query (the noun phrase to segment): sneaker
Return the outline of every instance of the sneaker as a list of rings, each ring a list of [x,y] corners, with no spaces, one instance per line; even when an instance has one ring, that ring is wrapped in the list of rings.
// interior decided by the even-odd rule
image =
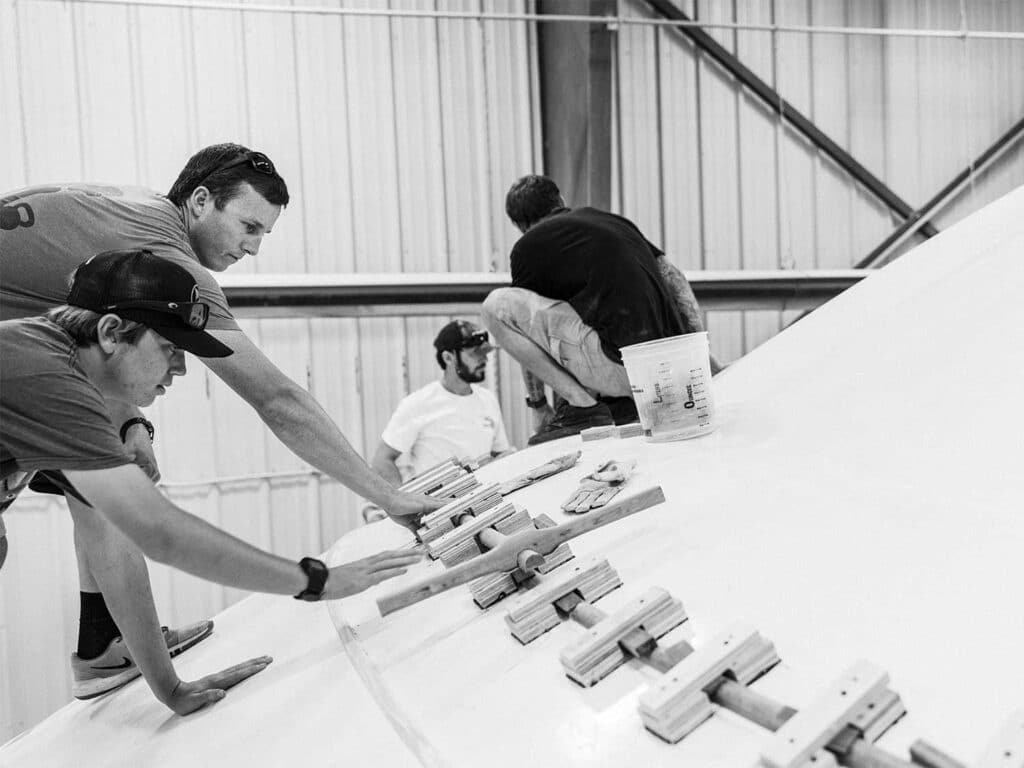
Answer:
[[[639,421],[638,413],[635,402],[631,396],[611,397],[600,396],[597,400],[606,404],[609,408],[614,419],[615,425],[621,425],[634,423]]]
[[[562,399],[555,407],[553,418],[539,429],[537,433],[528,440],[528,445],[534,445],[567,436],[574,435],[589,427],[608,426],[615,424],[613,416],[607,404],[599,402],[589,407],[578,407],[572,405]]]
[[[141,672],[133,660],[130,652],[122,637],[117,635],[99,657],[83,661],[75,652],[70,655],[73,675],[72,693],[75,698],[84,700],[93,698],[120,687],[139,676]],[[174,657],[212,634],[213,622],[208,620],[177,629],[162,628],[170,656]]]

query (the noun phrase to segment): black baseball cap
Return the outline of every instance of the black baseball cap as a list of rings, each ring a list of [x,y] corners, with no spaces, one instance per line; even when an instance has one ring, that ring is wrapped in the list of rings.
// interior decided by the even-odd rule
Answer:
[[[209,305],[199,301],[198,286],[190,273],[182,267],[143,249],[109,251],[97,254],[79,266],[74,275],[66,304],[104,314],[110,313],[145,325],[180,348],[200,357],[226,357],[232,354],[231,349],[204,331],[209,315]]]
[[[456,320],[445,325],[439,332],[434,341],[434,345],[437,351],[450,351],[481,346],[486,346],[485,353],[490,351],[494,348],[489,342],[488,332],[481,330],[471,323],[463,320]]]

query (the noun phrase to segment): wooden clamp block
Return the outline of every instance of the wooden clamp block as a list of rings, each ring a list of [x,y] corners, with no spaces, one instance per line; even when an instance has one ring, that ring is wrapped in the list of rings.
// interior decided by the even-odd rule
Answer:
[[[500,503],[503,499],[498,492],[496,483],[476,489],[474,492],[449,502],[442,507],[424,516],[420,521],[421,526],[417,533],[418,539],[427,544],[453,530],[460,522],[462,516],[468,514],[478,514]]]
[[[430,495],[439,499],[456,499],[461,498],[482,485],[471,472],[456,478],[450,482],[433,491]]]
[[[499,572],[486,575],[470,583],[469,588],[474,600],[479,607],[486,608],[517,592],[521,586],[532,582],[535,573],[518,568],[510,573]],[[511,535],[527,528],[548,528],[556,525],[547,515],[540,515],[532,520],[525,514],[516,514],[499,522],[493,528],[503,535]],[[551,553],[543,558],[544,562],[536,568],[536,572],[543,574],[551,572],[555,568],[574,557],[568,544],[562,543]]]
[[[543,565],[537,568],[538,572],[544,574],[549,573],[560,565],[574,558],[574,556],[568,544],[563,543],[557,546],[555,550],[545,555],[545,561]],[[556,527],[554,522],[548,515],[542,514],[534,518],[532,522],[534,527],[539,530]]]
[[[773,643],[764,640],[752,626],[738,623],[696,650],[669,670],[664,677],[640,697],[639,710],[645,727],[670,743],[676,743],[713,714],[711,702],[705,690],[725,674],[745,686],[779,662]]]
[[[529,517],[524,510],[517,510],[512,503],[506,502],[477,513],[475,516],[467,513],[460,516],[458,526],[439,537],[430,541],[425,545],[430,558],[441,559],[445,566],[450,567],[470,559],[484,551],[476,539],[477,535],[486,529],[497,525],[509,518],[518,516],[520,522],[524,519],[529,525]]]
[[[892,692],[887,689],[888,676],[880,669],[865,661],[858,661],[807,707],[798,712],[779,728],[761,755],[760,764],[766,768],[817,768],[835,759],[822,750],[851,725],[856,736],[863,732],[862,726],[867,725],[879,734],[885,729],[878,726],[877,710],[888,711],[892,716]]]
[[[400,490],[410,493],[420,493],[431,495],[439,489],[456,479],[468,474],[465,468],[460,465],[454,458],[450,458],[440,463],[427,469],[399,486]]]
[[[618,427],[618,435],[620,439],[625,439],[633,437],[642,436],[644,432],[642,425],[638,422],[633,422],[633,423],[622,425]]]
[[[652,587],[644,594],[598,622],[581,638],[561,652],[561,662],[568,676],[583,686],[592,686],[631,657],[638,658],[649,655],[656,645],[655,640],[684,622],[687,618],[681,602],[659,587]]]
[[[519,565],[520,556],[528,549],[545,557],[563,543],[597,528],[607,525],[661,503],[665,498],[661,487],[652,487],[630,497],[614,503],[566,523],[542,530],[524,531],[509,537],[499,546],[478,557],[380,598],[376,600],[379,611],[383,616],[490,573],[514,571]]]
[[[582,430],[580,434],[582,442],[595,441],[619,436],[615,425],[604,425],[602,426],[592,427]]]
[[[1024,768],[1024,710],[1018,710],[1011,717],[994,738],[987,746],[981,758],[975,763],[974,768]]]
[[[576,562],[558,571],[556,576],[545,580],[521,596],[505,616],[505,620],[513,636],[525,645],[562,622],[554,604],[567,595],[574,594],[591,603],[621,585],[618,575],[604,558],[591,557],[581,562]]]

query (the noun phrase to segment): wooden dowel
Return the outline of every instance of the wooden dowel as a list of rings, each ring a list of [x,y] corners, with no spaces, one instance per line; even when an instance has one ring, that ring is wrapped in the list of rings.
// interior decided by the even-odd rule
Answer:
[[[532,549],[524,549],[517,556],[518,568],[529,575],[545,564],[544,556]],[[508,537],[493,528],[486,528],[477,534],[478,540],[489,550],[496,548],[506,541]]]
[[[578,623],[586,628],[590,628],[594,626],[604,619],[606,615],[603,611],[590,603],[585,601],[581,601],[570,611],[570,616]]]
[[[666,647],[656,646],[647,658],[651,666],[664,673],[667,672],[684,658],[693,652],[693,647],[688,641],[681,641],[671,646]]]
[[[955,759],[923,740],[919,739],[912,744],[909,749],[913,763],[924,768],[968,768],[965,764]]]
[[[729,678],[721,677],[706,691],[713,702],[773,732],[777,730],[797,712],[794,708],[779,703]]]
[[[915,768],[913,763],[901,759],[884,751],[861,738],[854,742],[846,754],[836,754],[839,764],[851,768]]]

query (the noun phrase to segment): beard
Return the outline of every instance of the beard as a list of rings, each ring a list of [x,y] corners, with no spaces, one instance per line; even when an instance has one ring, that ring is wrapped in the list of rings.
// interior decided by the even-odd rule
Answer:
[[[484,381],[486,373],[486,366],[482,366],[475,372],[469,370],[463,362],[460,356],[457,360],[456,368],[455,369],[458,376],[461,380],[467,383],[479,383]]]

